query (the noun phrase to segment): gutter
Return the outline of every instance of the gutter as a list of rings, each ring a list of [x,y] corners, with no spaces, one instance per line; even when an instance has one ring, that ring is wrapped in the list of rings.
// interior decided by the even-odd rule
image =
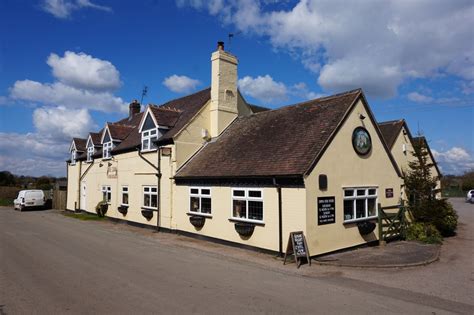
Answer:
[[[158,172],[156,173],[157,179],[157,227],[156,225],[157,231],[160,231],[160,225],[161,219],[160,221],[161,207],[161,179],[162,175],[161,170],[161,147],[158,147],[157,151],[158,155],[157,166],[156,166],[144,157],[140,150],[140,147],[137,147],[137,151],[140,158],[155,169]]]
[[[279,236],[278,234],[279,248],[278,255],[283,258],[282,244],[283,240],[282,239],[283,235],[281,234],[283,233],[282,228],[282,198],[281,185],[277,184],[276,177],[273,177],[273,183],[277,190],[278,196],[278,212]]]

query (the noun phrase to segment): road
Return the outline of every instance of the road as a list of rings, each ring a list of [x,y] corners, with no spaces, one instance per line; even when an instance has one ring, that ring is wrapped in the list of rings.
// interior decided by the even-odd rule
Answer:
[[[398,277],[398,270],[356,270],[317,266],[304,266],[298,270],[292,265],[282,266],[280,262],[270,256],[208,243],[170,234],[152,233],[147,230],[109,223],[82,221],[62,216],[56,211],[17,212],[7,208],[0,208],[0,314],[66,314],[195,313],[347,313],[355,314],[380,313],[428,314],[461,313],[472,314],[474,310],[472,299],[472,215],[474,207],[460,203],[456,205],[463,221],[460,235],[446,242],[454,242],[452,257],[447,246],[443,246],[444,256],[441,261],[425,267],[419,267],[401,271]],[[437,279],[437,273],[449,272]],[[219,250],[202,250],[206,247]]]

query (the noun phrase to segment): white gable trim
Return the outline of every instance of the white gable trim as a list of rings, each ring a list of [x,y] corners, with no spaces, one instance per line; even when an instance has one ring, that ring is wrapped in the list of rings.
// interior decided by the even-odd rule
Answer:
[[[89,134],[86,144],[86,152],[88,147],[89,147],[89,143],[90,145],[91,143],[94,148],[94,145],[91,135]]]
[[[148,114],[150,114],[153,121],[155,125],[155,128],[161,128],[158,124],[154,115],[152,111],[151,110],[150,105],[148,105],[146,110],[143,115],[139,125],[139,131],[137,132],[141,133],[142,131],[143,126],[146,120]]]
[[[73,139],[69,149],[70,154],[73,150],[76,151],[77,151],[75,144],[75,143],[74,139]]]

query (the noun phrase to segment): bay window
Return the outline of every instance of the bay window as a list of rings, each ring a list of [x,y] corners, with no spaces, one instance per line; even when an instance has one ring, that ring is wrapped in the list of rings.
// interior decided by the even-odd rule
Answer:
[[[210,188],[199,188],[191,187],[190,190],[190,212],[192,213],[211,214],[211,197]]]
[[[349,221],[373,218],[377,217],[377,188],[373,187],[364,187],[360,188],[344,188],[344,222]]]
[[[262,190],[258,189],[252,189],[236,188],[232,190],[232,218],[238,220],[263,222],[263,195]]]

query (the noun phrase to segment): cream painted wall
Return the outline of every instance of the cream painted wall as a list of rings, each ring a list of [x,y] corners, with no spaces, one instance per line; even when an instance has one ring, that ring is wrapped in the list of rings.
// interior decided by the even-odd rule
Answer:
[[[190,197],[189,196],[190,186],[180,186],[175,186],[174,205],[174,220],[176,223],[176,228],[183,231],[256,247],[276,251],[278,251],[278,241],[279,237],[278,222],[278,198],[277,189],[273,187],[257,188],[262,190],[264,202],[263,206],[264,210],[264,225],[256,225],[253,235],[248,238],[242,238],[235,230],[234,225],[235,221],[229,220],[232,216],[232,187],[212,186],[211,189],[212,218],[206,218],[206,222],[201,229],[197,229],[190,223],[189,218]],[[305,203],[305,191],[301,188],[282,188],[283,228],[283,235],[287,235],[290,231],[304,229]],[[287,239],[283,238],[283,248],[285,248]]]
[[[305,231],[311,256],[316,255],[365,243],[377,239],[377,230],[365,237],[361,237],[356,224],[343,224],[343,187],[360,187],[369,186],[378,188],[378,202],[383,206],[394,205],[399,203],[401,181],[391,162],[375,129],[369,118],[362,121],[359,118],[359,114],[369,117],[361,101],[358,101],[349,116],[340,129],[310,175],[306,178],[305,183],[307,192],[306,197],[306,227]],[[317,226],[317,197],[335,196],[336,223]],[[352,144],[352,134],[354,129],[359,126],[366,127],[372,139],[372,151],[365,157],[360,157],[354,150]],[[322,192],[318,186],[318,174],[326,174],[328,178],[328,189]],[[385,188],[393,188],[394,198],[385,198]]]
[[[68,179],[67,192],[67,200],[66,209],[71,210],[75,210],[76,204],[77,202],[79,186],[78,187],[79,173],[79,169],[81,168],[80,163],[83,163],[79,161],[74,165],[67,164],[67,175]]]

